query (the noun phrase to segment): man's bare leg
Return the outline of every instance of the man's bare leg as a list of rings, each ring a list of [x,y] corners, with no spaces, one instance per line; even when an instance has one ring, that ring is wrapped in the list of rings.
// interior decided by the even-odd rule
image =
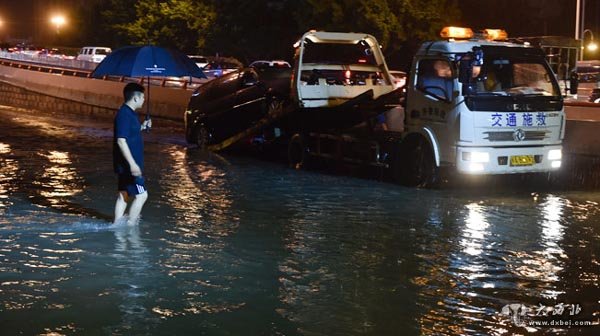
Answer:
[[[143,206],[146,201],[148,196],[148,192],[143,192],[143,193],[136,195],[134,200],[131,205],[129,212],[129,217],[128,224],[131,225],[137,224]]]
[[[125,198],[122,192],[119,192],[118,195],[115,206],[114,215],[114,221],[113,223],[115,224],[124,216],[127,205],[126,199]]]

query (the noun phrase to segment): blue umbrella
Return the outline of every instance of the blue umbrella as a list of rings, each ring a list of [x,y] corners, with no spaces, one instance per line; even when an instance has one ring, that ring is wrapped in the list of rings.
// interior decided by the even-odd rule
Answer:
[[[174,76],[179,77],[188,76],[200,78],[207,78],[200,68],[186,55],[177,51],[155,46],[147,45],[142,46],[130,46],[117,49],[108,55],[96,68],[92,73],[92,77],[100,78],[108,75],[134,77],[148,77],[148,101],[150,101],[150,85],[149,76],[158,77]],[[150,103],[148,103],[146,119],[150,118],[149,107]]]

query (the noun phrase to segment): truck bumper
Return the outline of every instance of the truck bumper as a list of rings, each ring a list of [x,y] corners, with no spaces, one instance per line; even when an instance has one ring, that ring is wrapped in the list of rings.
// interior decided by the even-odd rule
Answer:
[[[562,161],[562,145],[552,145],[550,146],[526,147],[457,147],[456,166],[459,173],[478,175],[509,174],[559,171]]]

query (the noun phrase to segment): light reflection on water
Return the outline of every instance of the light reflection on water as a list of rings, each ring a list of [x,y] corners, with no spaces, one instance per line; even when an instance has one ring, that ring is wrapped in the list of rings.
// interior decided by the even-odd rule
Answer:
[[[15,178],[16,174],[19,169],[17,161],[9,156],[11,152],[11,148],[9,144],[1,143],[0,141],[0,211],[0,215],[4,214],[6,210],[5,208],[12,204],[9,199],[9,190],[11,183]]]
[[[70,158],[69,153],[60,151],[50,151],[47,153],[37,153],[41,156],[47,159],[51,165],[44,166],[44,171],[38,180],[32,182],[39,190],[40,195],[51,204],[55,207],[61,207],[65,198],[73,196],[82,191],[81,186],[76,169],[73,166]]]
[[[35,124],[20,120],[7,138],[5,119],[0,122],[0,314],[3,318],[3,333],[60,335],[91,334],[123,335],[138,334],[278,335],[525,334],[529,331],[515,326],[500,311],[505,304],[580,303],[585,317],[599,314],[598,289],[600,263],[596,252],[600,236],[600,196],[596,193],[511,191],[415,190],[372,181],[285,169],[281,166],[248,159],[202,153],[176,145],[152,142],[146,145],[146,173],[150,195],[140,226],[111,225],[88,210],[110,213],[114,204],[114,179],[110,180],[110,138],[80,138],[75,146],[54,143],[54,136],[63,136],[69,129],[56,127],[30,137],[41,137],[40,148],[31,146],[31,141],[20,140],[19,128]]]

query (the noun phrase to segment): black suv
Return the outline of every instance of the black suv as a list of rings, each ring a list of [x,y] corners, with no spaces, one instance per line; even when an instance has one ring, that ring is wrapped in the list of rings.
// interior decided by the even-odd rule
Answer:
[[[221,143],[244,131],[254,125],[268,114],[269,110],[279,106],[284,101],[288,100],[291,69],[263,69],[245,68],[222,76],[207,83],[196,90],[192,95],[185,115],[186,139],[189,143],[195,143],[202,147]]]

